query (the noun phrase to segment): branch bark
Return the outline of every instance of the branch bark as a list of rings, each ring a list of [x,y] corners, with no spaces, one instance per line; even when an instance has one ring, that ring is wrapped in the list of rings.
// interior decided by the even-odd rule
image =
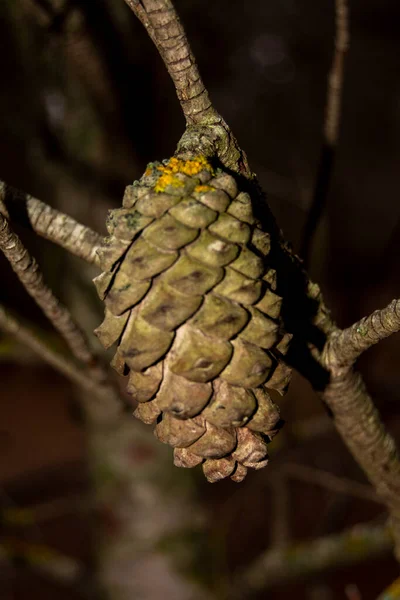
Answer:
[[[46,285],[37,263],[24,246],[18,237],[12,230],[7,220],[0,213],[0,248],[10,263],[14,271],[27,291],[37,303],[66,342],[75,357],[92,370],[96,364],[96,360],[90,349],[83,332],[73,320],[71,315],[67,308],[63,306]]]
[[[200,154],[210,157],[217,157],[225,167],[250,179],[254,177],[249,167],[246,155],[239,145],[228,125],[213,106],[201,77],[183,27],[171,0],[124,0],[145,27],[150,37],[156,46],[173,81],[175,88],[187,125],[185,133],[179,143],[176,155],[185,158]]]
[[[392,533],[395,543],[395,555],[400,561],[400,466],[399,457],[394,440],[386,430],[359,373],[350,369],[338,375],[333,375],[329,384],[322,394],[322,399],[331,410],[336,427],[348,448],[375,488],[378,495],[382,499],[389,511]]]
[[[339,371],[344,368],[351,366],[364,351],[394,333],[400,331],[400,299],[394,299],[388,306],[381,310],[377,310],[369,316],[365,317],[347,329],[333,332],[330,337],[325,348],[325,359],[331,370]]]
[[[0,181],[0,214],[9,219],[32,229],[39,235],[62,247],[72,254],[92,264],[98,265],[97,249],[101,243],[102,236],[89,228],[77,222],[72,218],[37,199]]]
[[[332,413],[335,425],[345,443],[374,486],[379,497],[383,500],[389,511],[391,527],[394,540],[396,557],[400,562],[400,460],[395,441],[387,431],[359,373],[353,370],[353,363],[363,351],[392,333],[400,330],[400,303],[395,299],[388,307],[365,318],[348,329],[341,331],[333,331],[329,336],[322,355],[322,363],[331,375],[329,383],[320,395]]]
[[[124,0],[142,22],[156,46],[173,81],[179,101],[188,125],[217,122],[219,116],[213,107],[201,77],[194,57],[182,25],[171,0]]]
[[[309,262],[313,238],[326,205],[333,169],[338,139],[341,116],[342,95],[344,76],[344,70],[346,55],[349,48],[350,37],[348,0],[335,0],[335,20],[336,24],[334,50],[330,72],[328,78],[328,85],[325,118],[323,131],[324,137],[319,162],[312,202],[302,236],[302,241],[300,253],[307,267]]]

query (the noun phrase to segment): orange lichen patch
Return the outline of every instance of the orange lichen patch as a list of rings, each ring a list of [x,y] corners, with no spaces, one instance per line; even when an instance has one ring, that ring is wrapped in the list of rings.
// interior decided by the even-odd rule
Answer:
[[[215,188],[211,186],[207,185],[197,185],[194,189],[194,191],[200,193],[204,193],[209,191],[213,191]]]
[[[183,160],[173,157],[164,165],[159,166],[156,168],[164,173],[172,173],[170,174],[182,173],[187,175],[192,176],[197,174],[203,170],[209,170],[210,172],[214,172],[210,164],[205,157],[200,155],[193,159],[187,160]]]
[[[162,174],[158,180],[154,188],[156,192],[163,192],[167,186],[179,187],[184,185],[182,181],[176,176],[179,174],[183,174],[189,176],[194,176],[202,171],[207,170],[213,175],[213,169],[212,167],[205,157],[201,155],[189,160],[184,160],[173,157],[165,163],[156,167]]]
[[[184,187],[184,182],[174,175],[170,173],[164,173],[158,180],[154,188],[155,192],[164,192],[167,186],[178,187]]]

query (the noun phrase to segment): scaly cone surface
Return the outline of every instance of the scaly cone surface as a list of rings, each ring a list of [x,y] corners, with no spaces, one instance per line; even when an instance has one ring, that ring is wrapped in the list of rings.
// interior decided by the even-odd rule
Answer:
[[[244,479],[248,468],[260,469],[268,463],[267,443],[278,429],[279,411],[267,391],[272,389],[284,394],[292,373],[283,360],[292,336],[284,332],[280,318],[282,298],[275,293],[278,274],[268,263],[271,237],[254,217],[249,194],[239,190],[235,178],[220,169],[214,170],[205,157],[197,156],[190,160],[172,158],[161,163],[150,163],[141,180],[126,188],[122,208],[110,211],[107,226],[109,234],[99,252],[103,273],[94,280],[100,297],[105,302],[105,320],[95,332],[106,349],[116,342],[118,346],[112,364],[121,375],[129,375],[127,390],[138,403],[134,415],[146,423],[155,425],[155,435],[161,441],[174,447],[174,461],[177,466],[191,467],[202,464],[206,478],[212,482],[228,477],[238,482]]]

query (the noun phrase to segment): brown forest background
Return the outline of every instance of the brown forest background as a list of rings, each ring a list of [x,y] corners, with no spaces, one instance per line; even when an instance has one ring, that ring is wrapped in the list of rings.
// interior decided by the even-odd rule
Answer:
[[[45,0],[2,0],[0,7],[0,178],[55,206],[102,233],[107,209],[119,206],[125,186],[141,175],[148,161],[170,157],[185,126],[168,74],[143,28],[122,0],[84,0],[52,2]],[[176,4],[214,104],[232,128],[267,194],[273,211],[284,232],[298,250],[313,192],[321,147],[327,79],[333,49],[334,3],[328,0],[292,0],[240,2],[236,0],[177,0]],[[400,295],[399,260],[400,237],[399,166],[400,152],[400,6],[397,0],[351,0],[350,43],[346,66],[339,145],[327,206],[313,242],[310,275],[320,284],[339,326],[346,326]],[[72,386],[24,349],[5,338],[0,338],[1,421],[0,433],[0,508],[26,506],[81,494],[88,488],[84,433]],[[297,375],[281,405],[286,427],[272,447],[271,467],[251,475],[239,487],[231,482],[206,485],[196,473],[178,472],[193,485],[205,516],[195,542],[201,550],[196,576],[218,590],[225,579],[268,547],[274,517],[272,484],[281,464],[300,463],[363,483],[363,475],[348,454],[308,384]],[[380,505],[335,492],[292,476],[288,482],[291,538],[304,540],[341,530],[355,523],[381,517]],[[354,567],[332,569],[315,576],[271,588],[257,597],[283,599],[294,593],[300,598],[328,600],[349,597],[349,584],[355,584],[363,600],[373,599],[396,575],[395,563],[388,553]],[[26,232],[20,233],[42,266],[48,282],[89,332],[101,321],[101,307],[89,282],[94,273],[64,252]],[[3,523],[3,535],[34,543],[43,543],[92,565],[91,537],[87,514],[70,508],[48,520],[15,528]],[[399,384],[400,336],[393,336],[369,351],[360,362],[360,369],[390,431],[400,438]],[[71,590],[21,565],[0,569],[0,598],[16,600],[84,597],[81,590]],[[54,334],[23,290],[4,260],[0,260],[0,300],[45,331],[50,340]]]

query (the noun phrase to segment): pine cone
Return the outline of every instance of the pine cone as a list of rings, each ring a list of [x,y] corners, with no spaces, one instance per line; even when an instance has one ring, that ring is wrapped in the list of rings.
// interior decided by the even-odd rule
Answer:
[[[140,181],[126,188],[122,208],[110,211],[107,226],[109,234],[99,252],[103,273],[94,280],[100,297],[105,302],[105,320],[95,332],[106,349],[118,341],[118,346],[112,365],[122,375],[130,374],[127,390],[138,403],[134,414],[146,424],[156,423],[155,434],[159,440],[174,447],[174,461],[177,466],[192,467],[202,463],[206,478],[212,482],[229,476],[235,481],[242,481],[249,467],[258,469],[267,464],[267,442],[277,430],[279,413],[266,388],[285,393],[290,377],[290,370],[282,360],[291,338],[282,331],[280,320],[281,299],[276,293],[276,271],[268,265],[270,238],[253,216],[250,195],[240,191],[234,178],[220,169],[215,172],[207,160],[201,156],[190,160],[171,159],[160,163],[151,163]]]

